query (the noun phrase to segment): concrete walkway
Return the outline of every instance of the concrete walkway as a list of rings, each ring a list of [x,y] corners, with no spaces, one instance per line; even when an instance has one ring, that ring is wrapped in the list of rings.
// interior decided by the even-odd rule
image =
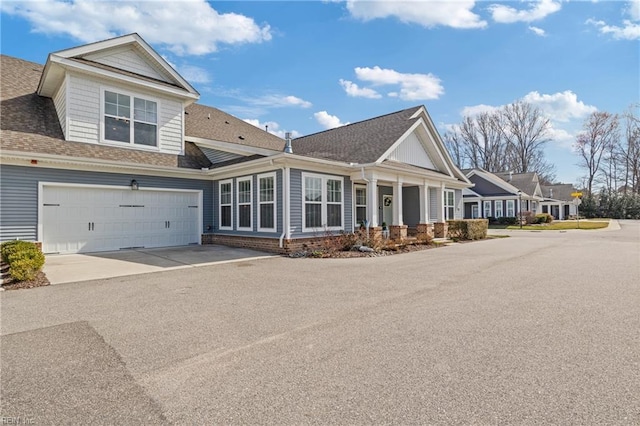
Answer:
[[[270,257],[275,255],[257,251],[216,245],[205,245],[201,246],[186,246],[165,248],[126,250],[83,254],[47,255],[45,265],[43,269],[51,284],[56,284],[108,278],[196,267],[217,264],[251,260]]]

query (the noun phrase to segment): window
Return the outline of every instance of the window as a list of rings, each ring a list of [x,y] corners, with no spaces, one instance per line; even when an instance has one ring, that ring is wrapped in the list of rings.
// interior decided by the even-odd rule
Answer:
[[[509,217],[515,217],[515,201],[513,200],[507,200],[506,205],[506,216]]]
[[[251,230],[252,226],[252,180],[251,176],[246,178],[237,179],[237,201],[238,205],[237,214],[238,215],[237,224],[238,229]]]
[[[366,203],[367,199],[366,196],[367,194],[366,187],[362,186],[355,186],[355,197],[356,219],[356,226],[359,226],[365,224],[367,217],[367,212]]]
[[[450,220],[454,219],[455,215],[455,195],[454,191],[450,190],[444,190],[444,202],[445,216],[445,220]]]
[[[492,217],[491,210],[491,201],[485,201],[483,202],[484,218],[487,218]]]
[[[232,180],[222,181],[219,184],[219,229],[232,229],[232,203],[233,199],[232,194]]]
[[[497,200],[499,201],[495,201],[495,217],[498,218],[502,217],[503,215],[503,201],[501,200]]]
[[[343,228],[343,182],[342,178],[335,178],[319,175],[312,175],[303,173],[304,215],[304,229],[310,231],[322,228],[337,230]]]
[[[156,147],[158,130],[157,125],[157,103],[153,101],[105,90],[104,93],[104,139],[107,141]],[[133,121],[132,118],[132,109],[133,111]]]
[[[275,197],[275,184],[276,176],[273,174],[260,175],[258,176],[259,198],[258,218],[259,230],[274,231],[276,230],[275,221],[276,210]]]

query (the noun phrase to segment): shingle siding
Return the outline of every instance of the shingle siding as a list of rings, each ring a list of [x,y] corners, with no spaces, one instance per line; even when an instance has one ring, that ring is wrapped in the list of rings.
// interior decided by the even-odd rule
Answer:
[[[0,240],[4,241],[13,239],[36,240],[38,220],[38,182],[52,182],[86,184],[122,186],[128,186],[132,179],[136,179],[141,187],[203,190],[203,231],[213,224],[213,194],[211,181],[203,180],[182,179],[157,176],[143,176],[131,174],[104,173],[6,165],[1,165],[0,170],[0,223]]]

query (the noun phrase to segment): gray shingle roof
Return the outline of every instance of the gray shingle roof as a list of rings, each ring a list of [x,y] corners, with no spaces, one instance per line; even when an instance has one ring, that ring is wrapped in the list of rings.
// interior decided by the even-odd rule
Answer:
[[[519,189],[523,192],[529,195],[534,195],[535,193],[536,186],[538,182],[536,173],[532,172],[524,173],[513,173],[511,179],[508,172],[503,172],[499,173],[493,173],[497,176]]]
[[[412,108],[369,119],[295,139],[292,142],[293,153],[299,155],[345,162],[364,163],[374,163],[419,119],[410,117],[422,107],[418,106]]]
[[[185,112],[186,123],[185,130],[185,135],[188,136],[225,142],[278,151],[283,151],[285,143],[284,140],[276,136],[220,110],[216,108],[197,104],[193,104],[186,107]]]
[[[565,201],[570,201],[574,199],[570,194],[577,191],[572,184],[555,184],[553,185],[541,185],[542,194],[545,199],[551,199]]]

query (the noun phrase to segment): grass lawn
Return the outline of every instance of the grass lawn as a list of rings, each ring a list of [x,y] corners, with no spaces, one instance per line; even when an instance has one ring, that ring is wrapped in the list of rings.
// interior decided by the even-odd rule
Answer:
[[[537,225],[523,225],[522,230],[558,230],[581,229],[598,229],[605,228],[609,225],[609,221],[590,221],[580,220],[579,225],[577,221],[566,221],[554,222],[547,224]],[[521,228],[517,225],[512,225],[502,229],[517,230]]]

